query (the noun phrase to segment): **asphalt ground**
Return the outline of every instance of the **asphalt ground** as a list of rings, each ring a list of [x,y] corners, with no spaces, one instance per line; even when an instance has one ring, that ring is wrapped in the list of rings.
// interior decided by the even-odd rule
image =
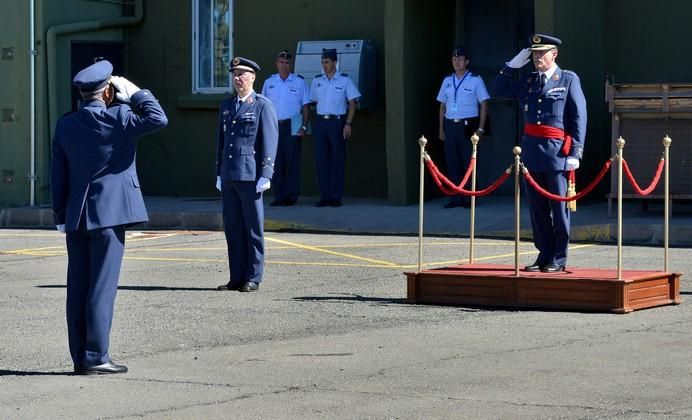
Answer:
[[[572,312],[413,305],[405,303],[405,272],[417,269],[417,237],[267,233],[265,280],[259,293],[218,292],[214,288],[228,279],[224,233],[215,231],[129,231],[111,338],[111,357],[131,368],[128,374],[94,377],[72,376],[64,317],[66,260],[63,234],[45,230],[0,230],[0,418],[128,418],[405,419],[436,418],[508,419],[566,418],[665,419],[692,418],[692,311],[688,302],[692,289],[688,274],[681,276],[683,304],[643,310],[624,315]],[[466,262],[468,238],[425,237],[424,254],[426,268]],[[570,246],[570,266],[613,268],[617,253],[613,245],[581,243]],[[513,264],[513,241],[477,239],[474,253],[476,262]],[[663,250],[658,247],[626,247],[623,253],[624,269],[662,270]],[[670,249],[671,271],[691,273],[692,262],[688,248]],[[531,243],[520,244],[521,264],[531,263],[536,255]]]

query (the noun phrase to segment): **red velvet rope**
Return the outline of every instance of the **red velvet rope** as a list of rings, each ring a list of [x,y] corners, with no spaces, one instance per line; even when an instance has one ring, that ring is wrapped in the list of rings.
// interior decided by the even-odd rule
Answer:
[[[659,181],[664,165],[664,159],[660,160],[655,174],[653,179],[649,186],[645,189],[641,189],[637,183],[627,164],[627,160],[623,159],[623,169],[631,184],[637,194],[642,195],[647,195],[651,193],[656,187]]]
[[[607,160],[599,173],[596,177],[586,188],[575,195],[570,197],[565,197],[554,194],[547,191],[537,184],[535,180],[531,176],[528,170],[524,170],[524,175],[528,183],[538,192],[545,197],[556,201],[567,202],[580,199],[592,191],[595,187],[603,178],[610,168],[612,164],[612,160]]]
[[[485,189],[476,191],[467,190],[462,187],[465,182],[462,182],[459,187],[442,174],[432,160],[433,159],[425,159],[426,166],[435,183],[444,194],[449,196],[459,194],[470,196],[484,196],[490,194],[495,190],[509,177],[510,173],[507,171],[491,185]]]

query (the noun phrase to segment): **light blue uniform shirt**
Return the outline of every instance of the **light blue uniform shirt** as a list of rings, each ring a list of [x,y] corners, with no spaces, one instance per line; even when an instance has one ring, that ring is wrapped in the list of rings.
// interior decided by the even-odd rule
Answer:
[[[303,105],[310,103],[309,94],[307,84],[303,78],[291,72],[285,80],[282,80],[278,73],[265,80],[261,93],[270,99],[276,108],[278,120],[284,120],[289,119],[301,113]]]
[[[479,117],[479,104],[489,99],[489,95],[481,77],[472,73],[467,71],[463,77],[458,79],[454,73],[444,79],[436,100],[446,105],[445,118],[450,119],[463,119]]]
[[[357,88],[348,76],[344,75],[337,71],[330,81],[323,73],[313,79],[310,91],[310,99],[317,104],[317,114],[322,115],[342,115],[346,114],[348,109],[346,102],[359,98],[361,95]]]

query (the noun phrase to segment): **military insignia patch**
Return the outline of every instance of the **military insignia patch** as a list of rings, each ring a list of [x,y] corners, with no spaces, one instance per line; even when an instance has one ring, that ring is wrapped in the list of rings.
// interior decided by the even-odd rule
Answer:
[[[254,101],[255,100],[251,97],[248,97],[245,102],[249,104],[253,103]]]
[[[235,66],[236,66],[240,63],[240,59],[237,57],[236,57],[232,60],[232,64]]]
[[[542,40],[540,36],[536,35],[534,35],[532,39],[533,43],[536,44],[540,44]]]
[[[559,80],[559,76],[556,74],[555,73],[552,77],[553,80],[555,81]]]

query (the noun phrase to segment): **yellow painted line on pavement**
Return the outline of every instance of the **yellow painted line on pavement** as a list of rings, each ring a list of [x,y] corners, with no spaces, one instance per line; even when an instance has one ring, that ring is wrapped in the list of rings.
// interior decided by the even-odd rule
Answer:
[[[389,266],[396,266],[396,264],[386,261],[379,260],[363,257],[358,256],[351,254],[342,253],[338,252],[311,246],[307,245],[304,245],[288,241],[286,241],[274,238],[265,238],[269,241],[291,246],[298,248],[314,251],[316,252],[339,256],[341,257],[359,260],[382,265]]]
[[[496,259],[511,257],[515,256],[514,252],[504,254],[494,255],[483,257],[474,257],[474,262],[482,261],[486,261]],[[444,265],[467,263],[469,259],[463,259],[461,260],[444,261],[436,262],[424,263],[423,266]],[[585,244],[583,245],[576,245],[568,248],[572,250],[580,249],[594,246],[594,244]],[[519,255],[531,255],[538,254],[537,250],[521,252],[520,251]],[[417,267],[417,264],[412,264],[410,265],[402,266],[402,268],[412,268]]]
[[[177,258],[155,257],[140,257],[126,256],[122,258],[125,260],[154,261],[177,262],[226,262],[226,259],[212,259],[190,258]]]

